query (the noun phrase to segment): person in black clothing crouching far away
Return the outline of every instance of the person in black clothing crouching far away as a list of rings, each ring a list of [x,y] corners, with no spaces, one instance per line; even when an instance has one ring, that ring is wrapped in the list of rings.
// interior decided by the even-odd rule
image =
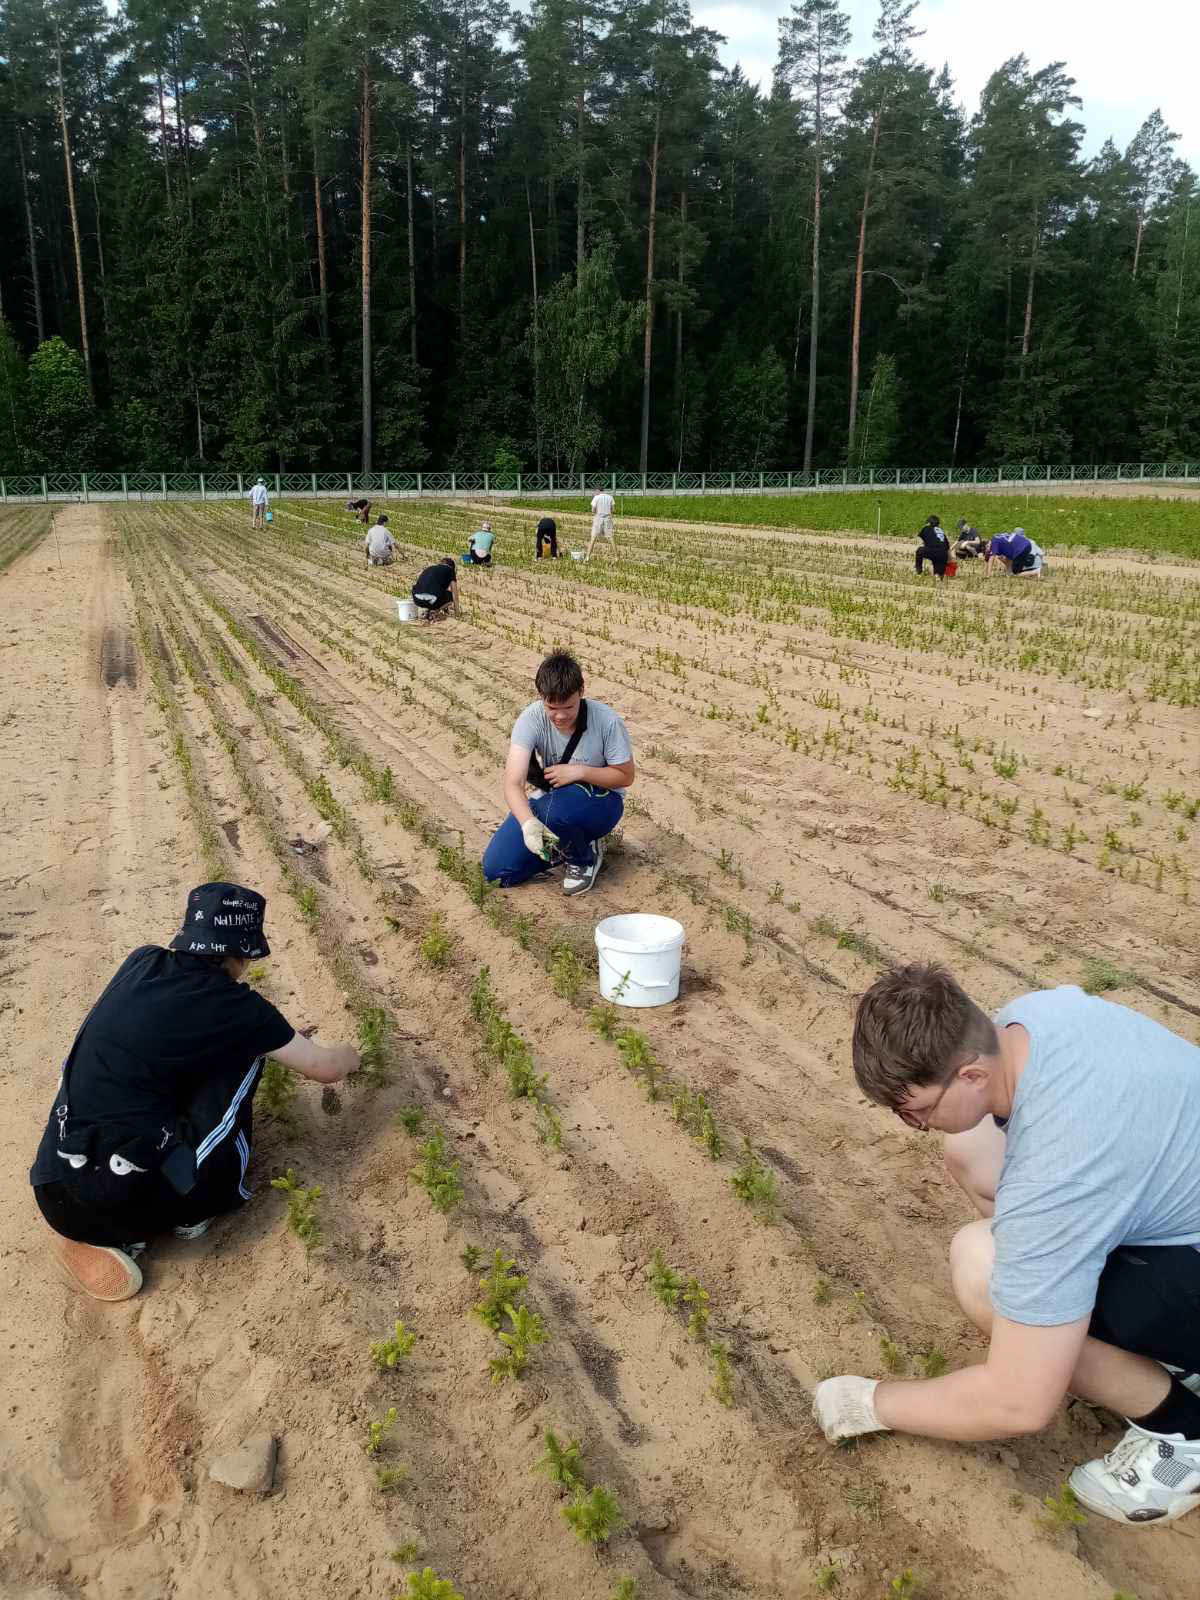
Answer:
[[[98,1300],[121,1301],[138,1293],[143,1279],[136,1258],[157,1233],[193,1239],[205,1232],[212,1218],[239,1209],[252,1195],[247,1183],[254,1096],[268,1054],[311,1080],[332,1085],[358,1069],[358,1054],[349,1044],[324,1048],[297,1032],[272,1004],[241,980],[250,961],[270,955],[263,929],[265,898],[253,890],[226,883],[206,883],[190,891],[182,930],[166,948],[144,944],[128,956],[85,1018],[64,1063],[60,1084],[30,1175],[37,1204],[52,1231],[55,1260],[69,1282]]]
[[[536,530],[536,559],[543,559],[543,544],[548,542],[550,558],[557,558],[558,554],[557,545],[557,532],[556,521],[552,517],[544,516],[539,520]]]
[[[918,574],[922,573],[925,560],[930,562],[938,579],[944,579],[950,555],[950,547],[948,538],[941,526],[939,516],[931,515],[919,532],[921,543],[915,554],[915,569]]]
[[[423,570],[414,583],[411,597],[422,613],[419,621],[428,623],[445,614],[452,604],[455,617],[460,617],[459,597],[454,557],[446,556],[439,562]]]

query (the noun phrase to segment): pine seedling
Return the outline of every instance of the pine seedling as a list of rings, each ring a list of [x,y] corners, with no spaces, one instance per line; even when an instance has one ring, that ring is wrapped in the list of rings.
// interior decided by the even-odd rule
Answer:
[[[491,984],[489,967],[485,965],[480,969],[472,989],[469,1003],[472,1016],[475,1021],[483,1026],[496,1010],[496,998]]]
[[[546,1452],[533,1470],[542,1472],[554,1483],[570,1491],[582,1487],[581,1462],[581,1445],[579,1439],[573,1439],[562,1445],[552,1430],[546,1429],[545,1434]]]
[[[532,1054],[527,1043],[514,1033],[508,1041],[502,1057],[508,1078],[510,1099],[526,1098],[538,1102],[544,1098],[548,1081],[546,1075],[539,1075],[534,1069]]]
[[[544,1099],[538,1099],[537,1104],[537,1132],[539,1140],[550,1148],[556,1150],[562,1150],[562,1124],[558,1111]]]
[[[618,1582],[612,1593],[611,1600],[637,1600],[637,1589],[636,1582],[632,1577],[624,1576]]]
[[[447,965],[453,948],[453,937],[445,928],[443,914],[435,912],[431,918],[429,927],[419,942],[419,949],[423,958],[434,968],[442,968]]]
[[[712,1392],[722,1405],[729,1407],[733,1406],[732,1378],[732,1369],[729,1359],[729,1347],[725,1342],[715,1341],[708,1346],[709,1360],[713,1370]]]
[[[923,1587],[922,1581],[910,1568],[905,1570],[892,1578],[887,1591],[888,1595],[898,1600],[915,1600]]]
[[[298,898],[299,909],[307,924],[314,928],[319,920],[320,910],[317,893],[313,886],[309,885],[301,889]]]
[[[384,1446],[385,1436],[394,1425],[397,1419],[397,1411],[395,1407],[390,1407],[382,1420],[373,1420],[368,1423],[368,1435],[365,1447],[367,1455],[376,1456]]]
[[[880,1348],[883,1361],[889,1372],[896,1374],[903,1373],[907,1369],[908,1359],[903,1347],[884,1334],[880,1334]]]
[[[372,1007],[364,1010],[358,1020],[356,1033],[361,1070],[370,1082],[377,1084],[386,1083],[387,1013],[382,1007]]]
[[[815,1584],[818,1591],[823,1593],[832,1591],[839,1583],[840,1573],[838,1563],[835,1561],[831,1561],[818,1567],[815,1574]]]
[[[508,1305],[503,1309],[511,1324],[510,1331],[498,1333],[499,1340],[506,1350],[506,1355],[490,1359],[489,1364],[493,1384],[499,1386],[510,1378],[517,1379],[523,1376],[533,1348],[546,1342],[547,1334],[540,1316],[524,1304],[515,1307]]]
[[[407,1134],[414,1137],[421,1132],[424,1124],[425,1112],[421,1107],[414,1106],[401,1109],[397,1114],[397,1121]]]
[[[1042,1526],[1050,1530],[1062,1530],[1084,1524],[1087,1519],[1079,1504],[1076,1494],[1069,1483],[1063,1483],[1057,1494],[1045,1496],[1042,1503],[1044,1508],[1038,1519]]]
[[[419,1573],[415,1572],[408,1574],[407,1587],[403,1595],[397,1596],[395,1600],[464,1600],[463,1596],[450,1581],[439,1578],[429,1566]]]
[[[464,1247],[459,1258],[468,1273],[474,1275],[477,1270],[483,1254],[480,1246],[469,1244]]]
[[[516,1259],[505,1259],[497,1248],[489,1272],[479,1280],[483,1299],[473,1307],[473,1315],[492,1331],[498,1332],[503,1324],[506,1306],[518,1304],[528,1283],[527,1276],[514,1273]]]
[[[932,1379],[945,1375],[949,1366],[945,1353],[938,1346],[932,1346],[921,1353],[920,1364],[923,1378]]]
[[[288,1168],[283,1176],[271,1179],[271,1187],[284,1193],[287,1198],[287,1226],[302,1242],[308,1256],[322,1245],[322,1234],[317,1209],[317,1203],[322,1193],[321,1185],[306,1189],[298,1183],[293,1169]]]
[[[387,1467],[377,1467],[375,1472],[377,1487],[382,1494],[390,1494],[396,1492],[405,1480],[408,1471],[402,1466],[389,1466]]]
[[[381,1371],[392,1370],[406,1357],[411,1353],[417,1337],[414,1331],[407,1330],[403,1321],[397,1320],[392,1334],[385,1339],[370,1342],[370,1356]]]
[[[444,1214],[452,1210],[463,1198],[463,1188],[458,1176],[459,1166],[457,1161],[448,1160],[444,1132],[436,1127],[419,1149],[420,1161],[409,1173],[410,1178],[426,1191],[435,1209]]]
[[[710,1316],[709,1305],[710,1294],[700,1283],[698,1279],[694,1277],[689,1277],[682,1292],[682,1300],[690,1309],[687,1327],[690,1335],[697,1340],[703,1342],[707,1340],[707,1328]]]
[[[268,1058],[263,1068],[255,1098],[256,1107],[283,1124],[290,1122],[292,1115],[292,1104],[297,1090],[292,1073],[283,1063],[273,1058]]]
[[[730,1178],[730,1184],[737,1197],[752,1208],[761,1222],[771,1224],[778,1220],[780,1205],[777,1181],[774,1174],[760,1162],[746,1138],[737,1168]]]
[[[656,1250],[650,1260],[650,1286],[655,1296],[670,1312],[674,1310],[684,1289],[684,1277],[666,1264],[661,1250]]]
[[[389,1552],[389,1559],[396,1564],[405,1565],[416,1559],[420,1552],[421,1541],[415,1537],[409,1539]]]
[[[616,1497],[602,1485],[596,1485],[588,1494],[581,1488],[577,1490],[571,1502],[562,1508],[564,1518],[572,1528],[581,1542],[594,1545],[604,1544],[625,1524]]]
[[[832,1298],[832,1290],[829,1281],[824,1277],[818,1277],[813,1287],[813,1300],[816,1305],[828,1305]]]
[[[578,997],[587,975],[585,966],[577,954],[567,944],[552,945],[549,971],[551,986],[556,995],[572,1002]]]

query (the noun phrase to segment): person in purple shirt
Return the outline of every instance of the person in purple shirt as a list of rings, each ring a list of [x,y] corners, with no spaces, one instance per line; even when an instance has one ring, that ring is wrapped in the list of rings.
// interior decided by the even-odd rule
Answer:
[[[989,577],[1002,568],[1014,575],[1035,570],[1039,563],[1040,551],[1020,527],[1009,533],[992,536],[987,547],[987,567]]]

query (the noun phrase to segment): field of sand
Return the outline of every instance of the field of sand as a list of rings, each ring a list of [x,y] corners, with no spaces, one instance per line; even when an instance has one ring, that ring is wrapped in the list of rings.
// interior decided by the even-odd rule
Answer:
[[[1043,1434],[995,1445],[942,1444],[890,1436],[829,1448],[810,1422],[810,1389],[824,1375],[975,1362],[984,1348],[950,1296],[945,1248],[970,1208],[943,1174],[938,1146],[858,1096],[847,1051],[855,997],[891,958],[940,958],[989,1007],[1032,987],[1082,981],[1200,1040],[1197,843],[1200,838],[1200,567],[1061,561],[1042,582],[917,581],[908,546],[637,524],[596,564],[533,562],[528,513],[497,512],[497,568],[463,575],[464,618],[401,628],[393,605],[432,552],[463,550],[469,509],[418,505],[394,512],[398,566],[366,571],[353,522],[331,506],[287,505],[261,534],[240,506],[72,506],[0,576],[0,950],[4,1142],[0,1587],[4,1600],[387,1600],[427,1565],[469,1600],[609,1600],[628,1576],[638,1600],[795,1600],[822,1592],[878,1600],[907,1568],[928,1600],[1185,1600],[1200,1573],[1200,1514],[1136,1533],[1099,1520],[1056,1530],[1038,1515],[1076,1463],[1112,1447],[1118,1421],[1076,1402]],[[333,1043],[382,1015],[386,1082],[298,1088],[290,1108],[256,1114],[253,1204],[197,1242],[155,1244],[140,1297],[115,1307],[84,1300],[54,1277],[26,1175],[74,1029],[127,950],[175,933],[188,887],[218,872],[266,893],[272,957],[253,978],[294,1023]],[[553,880],[506,893],[483,891],[471,869],[502,813],[500,770],[512,721],[552,643],[576,649],[594,695],[626,716],[639,770],[619,837],[593,893],[568,901]],[[642,1040],[650,1071],[595,1027],[594,923],[634,909],[677,916],[688,932],[679,1002],[617,1018]],[[522,1378],[492,1383],[497,1336],[470,1314],[480,1289],[460,1258],[468,1247],[513,1260],[547,1335]],[[580,1442],[583,1481],[610,1489],[625,1521],[601,1548],[580,1543],[561,1514],[564,1494],[536,1470],[546,1428]],[[529,1046],[550,1115],[516,1097],[472,1006],[482,966],[513,1030]],[[727,1350],[729,1404],[715,1394],[718,1362],[647,1282],[654,1253],[709,1292],[706,1343]],[[259,1499],[212,1482],[209,1463],[262,1429],[281,1441],[274,1492]],[[320,1194],[321,1247],[307,1256],[268,1180],[288,1168]],[[443,1214],[411,1175],[437,1127],[464,1194]],[[779,1195],[775,1216],[759,1219],[730,1184],[746,1139]],[[369,1351],[400,1320],[417,1335],[411,1354],[381,1373]],[[720,1136],[717,1160],[686,1119],[702,1094]],[[398,1416],[376,1458],[364,1446],[390,1406]]]

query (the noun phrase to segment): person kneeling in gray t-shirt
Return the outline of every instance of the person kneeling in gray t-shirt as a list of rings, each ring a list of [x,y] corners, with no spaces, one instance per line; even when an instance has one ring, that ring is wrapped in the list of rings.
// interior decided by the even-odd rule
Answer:
[[[514,725],[504,775],[504,797],[510,812],[487,846],[483,859],[484,878],[510,888],[550,868],[555,858],[566,863],[563,891],[571,896],[592,888],[603,860],[603,840],[616,826],[624,810],[620,792],[634,781],[634,764],[629,734],[622,719],[607,704],[583,698],[584,678],[578,661],[560,651],[542,661],[534,680],[540,698],[521,712]],[[553,859],[545,837],[548,832],[557,842],[557,855]]]
[[[1048,1425],[1068,1392],[1127,1418],[1128,1432],[1107,1455],[1075,1468],[1069,1486],[1088,1511],[1131,1525],[1174,1520],[1200,1504],[1200,1048],[1142,1014],[1068,986],[1020,997],[989,1019],[942,967],[914,963],[883,975],[861,998],[851,1048],[855,1075],[866,1098],[891,1110],[911,1129],[946,1133],[948,1166],[985,1217],[958,1230],[950,1249],[951,1282],[962,1310],[990,1340],[986,1362],[932,1380],[882,1383],[852,1375],[827,1379],[815,1391],[816,1418],[831,1441],[885,1429],[972,1442],[1036,1432]]]

